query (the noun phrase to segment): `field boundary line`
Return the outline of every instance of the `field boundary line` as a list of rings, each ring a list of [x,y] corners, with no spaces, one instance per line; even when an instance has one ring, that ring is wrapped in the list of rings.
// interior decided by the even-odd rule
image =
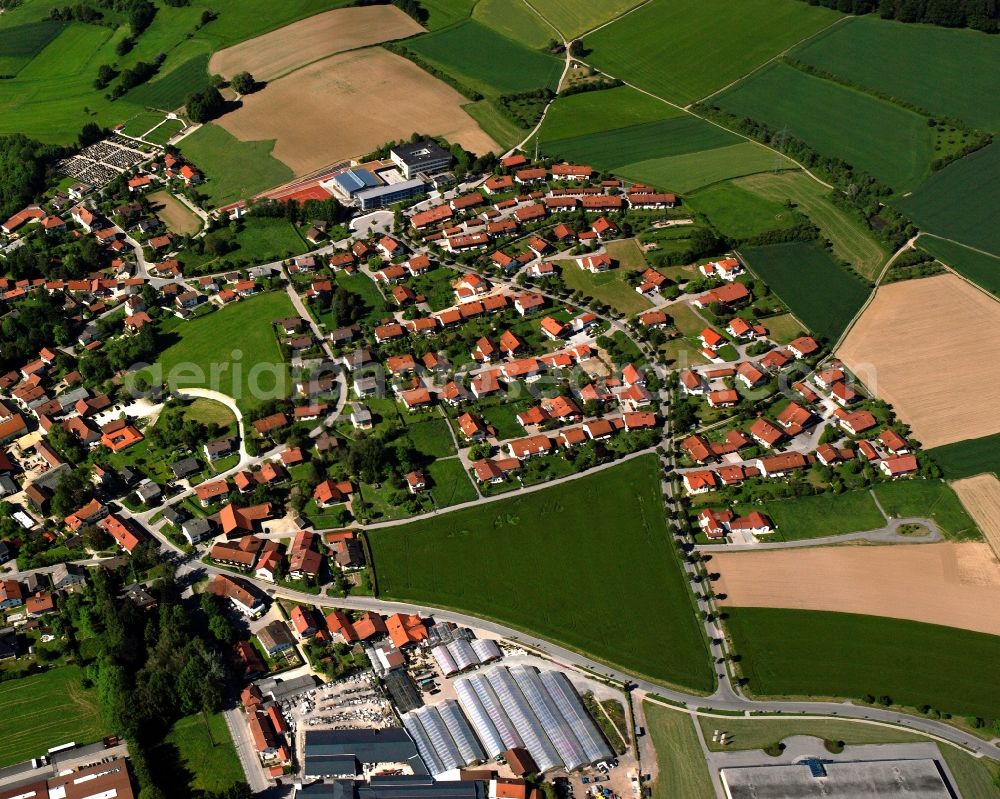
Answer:
[[[828,25],[796,42],[759,65],[752,70],[702,98],[695,100],[691,105],[704,102],[725,91],[755,74],[774,62],[783,58],[792,50],[818,36],[827,32],[835,26],[856,17],[852,15],[846,15],[835,20]]]
[[[996,260],[1000,260],[1000,255],[987,251],[983,250],[953,239],[936,234],[924,231],[920,231],[916,237],[924,236],[941,240],[954,244],[968,250],[987,256]]]
[[[585,37],[613,24],[618,22],[631,14],[652,3],[654,0],[643,0],[645,1],[623,12],[617,16],[593,28],[582,33],[574,38],[582,40]]]

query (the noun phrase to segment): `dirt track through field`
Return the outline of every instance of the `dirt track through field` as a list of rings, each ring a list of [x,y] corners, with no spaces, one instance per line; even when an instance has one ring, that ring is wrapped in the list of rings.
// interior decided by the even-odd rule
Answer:
[[[992,333],[1000,327],[1000,303],[956,276],[949,274],[880,286],[875,297],[836,353],[875,394],[892,404],[902,420],[911,426],[914,437],[928,448],[1000,432],[1000,349],[1000,339]]]
[[[710,567],[721,575],[714,589],[727,597],[719,604],[741,607],[774,607],[855,613],[913,620],[1000,635],[1000,563],[987,543],[945,543],[917,545],[845,546],[715,553]]]
[[[342,8],[321,13],[219,51],[210,58],[209,72],[229,78],[241,71],[248,71],[259,81],[268,81],[324,57],[345,51],[419,34],[424,30],[416,21],[393,5]]]
[[[243,107],[220,118],[217,123],[241,140],[277,140],[272,154],[290,167],[298,176],[341,161],[366,154],[388,141],[408,138],[414,131],[443,136],[478,154],[501,148],[479,128],[475,121],[460,107],[469,101],[445,83],[433,77],[408,60],[378,47],[332,56],[278,80],[243,100]]]
[[[983,532],[998,558],[1000,558],[1000,481],[994,474],[982,474],[956,481],[951,484],[965,508]]]

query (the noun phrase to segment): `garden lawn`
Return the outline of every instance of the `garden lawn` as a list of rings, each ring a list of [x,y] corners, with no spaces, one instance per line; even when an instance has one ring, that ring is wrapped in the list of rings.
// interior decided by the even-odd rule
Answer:
[[[787,344],[805,333],[804,327],[792,314],[782,314],[777,316],[771,317],[761,320],[764,325],[767,329],[771,338],[779,344]]]
[[[884,511],[894,517],[928,517],[934,520],[945,536],[954,540],[980,540],[982,536],[974,521],[965,510],[953,489],[944,481],[925,479],[912,479],[878,484],[873,489]]]
[[[434,418],[428,420],[416,422],[407,426],[407,434],[414,447],[422,454],[434,458],[448,457],[457,454],[455,449],[447,421],[442,418]]]
[[[836,340],[867,299],[870,290],[867,284],[849,272],[819,244],[814,242],[794,242],[781,244],[742,248],[741,255],[752,271],[765,281],[797,318],[807,325],[814,334],[831,342]]]
[[[755,509],[770,517],[776,526],[776,533],[766,536],[764,540],[784,540],[788,541],[844,534],[881,528],[885,525],[885,520],[866,488],[838,494],[826,493],[789,499],[769,501],[761,505],[741,506],[738,511],[743,514]]]
[[[585,48],[592,51],[586,60],[605,72],[680,105],[685,105],[704,97],[746,74],[788,48],[840,18],[836,12],[793,0],[742,0],[738,4],[720,0],[654,0],[647,5],[584,39]]]
[[[919,248],[934,256],[939,260],[981,287],[1000,297],[1000,256],[987,255],[959,244],[929,235],[919,237]]]
[[[231,251],[219,256],[205,252],[200,254],[192,250],[181,251],[179,257],[182,266],[189,269],[196,268],[203,273],[210,271],[221,271],[233,264],[255,265],[284,259],[307,251],[308,246],[292,224],[284,218],[276,218],[247,216],[241,220],[242,229],[237,231],[225,231],[215,234],[238,246]]]
[[[758,173],[793,168],[794,164],[782,155],[749,140],[727,146],[665,157],[659,157],[624,165],[614,171],[624,177],[680,193],[687,193],[716,182]]]
[[[715,795],[707,765],[694,726],[694,721],[687,712],[668,708],[646,700],[643,707],[649,734],[656,752],[659,774],[652,791],[653,799],[673,799],[678,796],[693,799],[712,799]]]
[[[40,674],[6,681],[0,684],[0,709],[5,719],[5,733],[0,744],[0,766],[6,766],[44,755],[50,747],[73,741],[82,744],[99,741],[108,731],[101,719],[97,698],[93,690],[83,688],[83,670],[76,666],[62,666]]]
[[[919,226],[929,232],[987,252],[1000,258],[1000,226],[995,223],[1000,214],[1000,195],[994,189],[995,176],[1000,173],[1000,140],[947,166],[926,180],[912,195],[895,200],[893,204]]]
[[[208,195],[210,205],[221,205],[251,196],[265,189],[279,185],[293,178],[293,171],[271,155],[275,141],[242,142],[214,123],[208,123],[184,139],[178,144],[184,156],[204,172],[207,181],[198,186],[198,192]]]
[[[714,678],[701,626],[667,529],[655,456],[647,456],[552,488],[368,533],[381,596],[462,610],[499,621],[561,643],[632,671],[697,691],[712,691]]]
[[[459,458],[447,458],[434,461],[427,470],[432,481],[431,493],[436,506],[440,508],[475,500],[478,495]]]
[[[751,691],[758,695],[864,698],[865,694],[890,697],[893,703],[911,707],[928,705],[943,712],[1000,719],[1000,682],[984,678],[984,670],[1000,657],[1000,637],[919,622],[853,614],[766,608],[730,608],[726,626]]]
[[[580,292],[625,314],[638,313],[651,307],[651,302],[644,296],[636,292],[634,287],[627,282],[628,270],[621,267],[595,274],[578,267],[575,261],[562,261],[562,275],[566,286],[572,290]]]
[[[154,773],[169,775],[169,779],[159,780],[159,784],[171,786],[166,795],[171,799],[191,796],[193,791],[220,792],[245,779],[243,771],[224,717],[221,713],[208,715],[198,714],[182,718],[174,724],[162,743],[153,748],[149,756]]]
[[[731,114],[760,121],[803,141],[823,155],[840,157],[859,171],[868,173],[900,192],[914,189],[930,172],[930,164],[934,157],[934,137],[926,117],[868,94],[806,73],[784,63],[775,62],[710,101]]]
[[[770,231],[793,227],[803,220],[802,216],[782,203],[766,199],[741,188],[732,181],[710,186],[685,198],[685,204],[706,216],[718,232],[729,239],[746,239]]]
[[[162,352],[157,364],[161,369],[164,383],[172,375],[170,386],[212,388],[236,399],[238,405],[244,413],[270,398],[287,396],[290,390],[290,380],[287,365],[283,362],[272,325],[273,320],[295,316],[295,311],[286,293],[279,290],[248,299],[173,328],[177,339]],[[264,365],[258,382],[260,391],[253,391],[249,373],[259,365]],[[233,351],[240,351],[239,370],[234,370]],[[213,381],[211,369],[216,364],[218,377]],[[278,377],[276,386],[275,371]]]
[[[362,298],[366,307],[366,314],[361,321],[365,321],[373,325],[385,317],[386,304],[384,299],[373,279],[361,271],[350,274],[340,269],[336,274],[336,282],[341,286]]]
[[[627,86],[620,86],[615,88],[560,96],[550,105],[538,135],[539,140],[543,143],[553,140],[581,137],[613,129],[624,129],[645,123],[655,122],[684,115],[683,111]]]
[[[832,242],[834,255],[840,260],[850,263],[865,277],[874,280],[887,258],[887,252],[870,234],[858,219],[838,208],[830,201],[830,190],[800,170],[776,173],[770,172],[737,178],[733,183],[763,198],[780,203],[790,201],[818,227],[824,237]]]
[[[467,20],[447,29],[410,39],[405,42],[405,47],[484,95],[491,96],[548,88],[555,90],[563,68],[564,62],[504,36],[474,20]]]
[[[790,736],[805,735],[850,745],[924,742],[929,740],[917,734],[888,727],[834,719],[796,719],[785,716],[773,716],[761,718],[728,718],[700,717],[699,722],[708,748],[713,751],[764,749]],[[713,731],[722,728],[730,738],[724,745],[711,740]]]
[[[945,477],[951,481],[987,472],[991,472],[1000,476],[1000,433],[976,439],[969,439],[927,450],[927,453],[941,469]]]
[[[995,70],[1000,58],[1000,40],[993,36],[969,29],[950,29],[929,25],[910,25],[879,19],[876,14],[851,19],[822,33],[792,52],[795,59],[868,89],[895,97],[938,115],[957,117],[972,126],[995,131],[1000,129],[1000,103],[983,101],[995,92]],[[870,57],[873,52],[878,54],[877,60]]]
[[[498,439],[503,440],[521,437],[525,435],[524,429],[517,420],[517,414],[528,408],[530,404],[524,403],[524,407],[505,404],[492,405],[481,409],[484,420],[495,428]]]

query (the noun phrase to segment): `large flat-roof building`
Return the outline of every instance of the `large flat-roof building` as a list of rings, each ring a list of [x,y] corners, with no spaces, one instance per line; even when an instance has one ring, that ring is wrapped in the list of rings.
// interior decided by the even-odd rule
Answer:
[[[344,780],[306,785],[296,790],[295,799],[486,799],[487,793],[485,785],[482,781],[462,780],[439,782],[425,776],[409,775],[375,776],[367,783]]]
[[[451,164],[452,156],[450,152],[431,140],[424,140],[413,144],[401,145],[390,150],[390,157],[408,179],[414,178],[418,173],[431,174],[448,169]]]
[[[423,178],[414,178],[400,182],[378,186],[366,189],[355,194],[354,198],[361,210],[372,210],[380,208],[418,196],[426,192],[427,184]]]
[[[334,191],[344,199],[351,200],[359,193],[375,187],[382,186],[382,182],[368,169],[354,168],[348,169],[332,178]]]
[[[409,768],[414,775],[427,776],[428,772],[418,753],[416,745],[405,730],[400,728],[361,729],[306,731],[304,751],[304,774],[308,777],[352,777],[361,774],[377,765],[390,764]]]
[[[720,772],[728,799],[811,799],[815,797],[825,799],[897,799],[950,799],[954,796],[935,761],[928,759],[918,759],[830,762],[814,760],[794,764],[723,768]]]
[[[126,760],[122,758],[113,758],[106,762],[76,770],[71,770],[64,774],[47,778],[32,778],[0,788],[0,799],[41,799],[45,797],[51,799],[131,799],[135,796],[130,779]]]

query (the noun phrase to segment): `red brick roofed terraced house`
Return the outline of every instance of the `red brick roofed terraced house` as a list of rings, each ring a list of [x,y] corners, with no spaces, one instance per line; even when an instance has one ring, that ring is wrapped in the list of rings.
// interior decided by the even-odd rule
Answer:
[[[533,203],[528,205],[523,206],[516,209],[513,215],[516,220],[522,224],[544,218],[546,215],[546,208],[544,204],[537,203]]]
[[[677,198],[675,194],[671,193],[649,192],[630,192],[627,196],[630,207],[637,209],[655,209],[672,208],[676,206],[677,202]]]
[[[553,196],[551,197],[545,197],[543,201],[545,208],[556,212],[563,211],[568,211],[576,208],[580,201],[576,197],[568,196]]]
[[[882,472],[888,476],[895,479],[899,477],[912,475],[918,471],[918,462],[916,456],[912,455],[903,455],[882,460],[879,466]]]
[[[519,439],[515,439],[506,443],[506,447],[512,456],[518,459],[523,459],[536,456],[548,454],[552,449],[552,440],[546,435],[537,435]]]
[[[485,248],[489,243],[491,239],[489,234],[485,232],[473,233],[449,237],[445,241],[445,247],[451,252],[456,252],[474,249]]]
[[[264,545],[264,540],[255,536],[249,535],[231,542],[220,542],[213,545],[210,550],[209,557],[214,561],[241,569],[252,569]]]
[[[762,535],[772,533],[776,528],[771,519],[764,514],[757,511],[752,511],[747,516],[734,518],[728,524],[728,528],[730,532],[740,532],[749,533],[753,535]]]
[[[760,416],[751,426],[749,430],[750,435],[757,443],[766,448],[772,448],[785,437],[785,432],[768,420]]]
[[[267,436],[276,430],[286,427],[289,423],[288,417],[283,412],[278,412],[253,422],[252,425],[259,435],[263,436]]]
[[[412,216],[410,221],[414,228],[419,230],[442,222],[451,218],[453,214],[453,208],[446,204],[443,204],[417,213]]]
[[[653,413],[644,412],[640,413],[627,413],[623,414],[623,419],[625,431],[653,429],[657,426],[657,416]]]
[[[516,153],[509,156],[502,158],[500,162],[502,167],[510,169],[522,166],[523,165],[529,163],[525,155],[521,153]]]
[[[483,185],[484,190],[489,194],[508,191],[513,188],[514,182],[513,177],[508,175],[502,175],[500,176],[493,176],[487,179]]]
[[[450,202],[450,207],[455,211],[462,211],[474,208],[485,203],[485,198],[478,192],[472,192],[454,198]]]
[[[830,466],[853,459],[854,453],[850,448],[839,449],[828,443],[818,445],[816,452],[816,458],[823,466]]]
[[[551,167],[551,173],[554,179],[565,180],[589,180],[593,174],[593,167],[586,165],[581,165],[565,163],[555,164]]]
[[[624,199],[619,195],[586,195],[581,198],[581,205],[586,211],[609,210],[618,211],[624,208]],[[618,229],[612,222],[610,228],[604,229],[603,225],[599,226],[595,225],[592,230],[602,236],[606,232],[612,235],[617,235]]]
[[[515,172],[514,181],[520,184],[527,184],[546,180],[548,176],[546,169],[538,167],[529,167]]]
[[[500,371],[506,380],[511,381],[533,378],[542,371],[542,365],[538,359],[532,357],[523,359],[508,361],[501,365]]]

